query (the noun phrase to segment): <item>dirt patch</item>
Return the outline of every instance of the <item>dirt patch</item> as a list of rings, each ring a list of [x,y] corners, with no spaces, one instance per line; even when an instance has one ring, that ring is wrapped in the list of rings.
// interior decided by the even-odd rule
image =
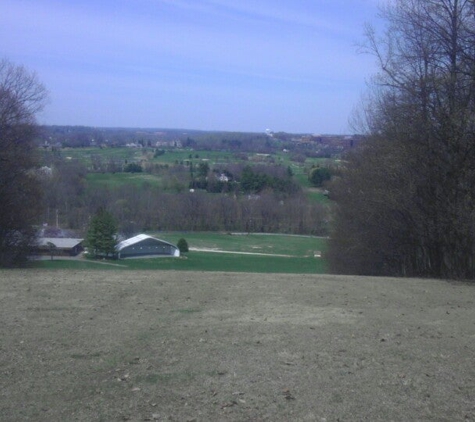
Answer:
[[[73,271],[0,271],[0,416],[5,421],[294,421],[342,421],[475,420],[475,285],[428,280],[292,275],[265,275],[221,273]]]

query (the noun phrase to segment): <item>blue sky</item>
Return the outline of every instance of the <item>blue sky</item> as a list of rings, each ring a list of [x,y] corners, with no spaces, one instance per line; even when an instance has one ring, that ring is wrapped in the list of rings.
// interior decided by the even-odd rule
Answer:
[[[364,23],[376,22],[379,0],[67,0],[1,0],[0,5],[0,56],[35,71],[50,93],[49,103],[38,119],[41,124],[77,125],[112,127],[142,127],[245,131],[263,131],[268,128],[275,131],[310,133],[350,133],[348,118],[365,90],[365,83],[376,70],[374,58],[357,52],[356,44],[362,40]]]

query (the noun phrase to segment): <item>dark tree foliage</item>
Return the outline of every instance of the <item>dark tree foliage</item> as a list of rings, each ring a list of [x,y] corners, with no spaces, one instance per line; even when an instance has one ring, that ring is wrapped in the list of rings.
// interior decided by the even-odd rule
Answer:
[[[325,182],[331,179],[331,174],[329,169],[325,167],[314,167],[310,172],[308,178],[311,184],[316,187],[322,187],[324,182]]]
[[[0,223],[0,266],[6,266],[19,265],[25,261],[35,239],[35,231],[33,224],[38,223],[37,219],[40,212],[41,198],[39,183],[34,170],[36,165],[35,146],[33,141],[36,128],[35,116],[43,107],[46,97],[46,91],[44,87],[38,80],[35,74],[28,71],[23,67],[15,65],[4,59],[0,61]]]
[[[267,174],[254,168],[251,166],[245,166],[241,173],[240,180],[241,188],[244,193],[259,193],[267,189],[277,192],[288,193],[294,193],[298,191],[299,187],[296,183],[292,181],[290,174],[283,168],[282,169],[284,176]]]
[[[93,256],[99,256],[112,257],[115,253],[115,246],[117,242],[117,225],[116,221],[110,212],[102,208],[100,208],[92,219],[87,234],[86,243]]]
[[[40,173],[40,178],[43,195],[43,207],[42,222],[51,225],[55,224],[57,215],[59,224],[63,227],[74,227],[75,222],[79,221],[82,210],[87,185],[86,178],[87,171],[85,166],[77,160],[65,160],[57,159],[49,164],[49,171]]]
[[[139,173],[143,172],[143,169],[141,165],[136,163],[128,163],[124,168],[124,172],[135,173]]]
[[[367,140],[348,156],[340,177],[331,188],[331,195],[337,204],[328,257],[334,272],[451,278],[475,278],[475,14],[475,2],[466,0],[396,0],[382,12],[389,26],[385,38],[379,40],[372,29],[368,28],[366,48],[380,61],[380,73],[375,77],[372,90],[360,116],[368,135]]]
[[[180,238],[177,243],[177,246],[180,252],[181,253],[185,253],[189,251],[189,247],[187,242],[186,239],[182,238]]]
[[[204,178],[203,179],[207,177],[210,170],[209,164],[206,162],[201,162],[203,163],[199,163],[197,169],[197,177],[202,178]]]

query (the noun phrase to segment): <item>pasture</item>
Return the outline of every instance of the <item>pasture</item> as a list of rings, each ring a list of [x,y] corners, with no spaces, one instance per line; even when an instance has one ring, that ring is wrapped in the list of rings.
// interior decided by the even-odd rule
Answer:
[[[0,414],[2,420],[9,421],[334,421],[370,420],[375,421],[462,421],[475,420],[475,326],[474,285],[433,280],[348,277],[321,275],[257,274],[209,272],[153,271],[1,270],[0,275],[0,369]]]

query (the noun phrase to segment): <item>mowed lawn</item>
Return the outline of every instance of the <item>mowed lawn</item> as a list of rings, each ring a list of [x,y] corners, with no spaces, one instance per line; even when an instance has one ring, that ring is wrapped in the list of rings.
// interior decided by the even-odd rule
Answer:
[[[298,256],[302,257],[314,255],[315,252],[325,250],[327,239],[320,237],[277,234],[241,233],[188,232],[157,232],[152,234],[153,236],[176,244],[180,238],[185,238],[190,248],[212,248],[225,251],[231,251]]]
[[[190,251],[177,258],[168,257],[99,261],[84,259],[67,260],[58,258],[33,262],[33,266],[39,268],[74,269],[136,270],[220,271],[231,272],[270,273],[321,274],[327,273],[327,267],[324,259],[318,256],[325,248],[327,239],[323,238],[301,236],[211,233],[155,233],[154,236],[175,244],[181,238],[186,238]]]

